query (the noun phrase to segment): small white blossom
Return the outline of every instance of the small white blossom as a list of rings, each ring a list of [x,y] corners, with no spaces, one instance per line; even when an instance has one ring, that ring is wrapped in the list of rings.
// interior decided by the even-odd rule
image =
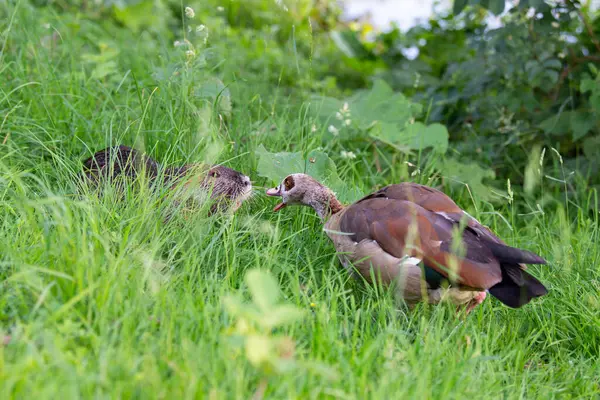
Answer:
[[[200,24],[200,25],[196,27],[196,32],[198,33],[202,32],[206,30],[206,26],[202,24]]]
[[[351,125],[351,121],[350,119],[346,119],[344,122],[345,127],[346,126],[350,126]]]
[[[347,102],[345,102],[342,108],[342,112],[349,112],[349,106]]]
[[[560,26],[561,25],[557,22],[555,21],[551,23],[552,27],[555,28],[559,28]]]
[[[337,136],[339,132],[337,128],[335,126],[331,125],[328,127],[328,131],[334,135]]]
[[[174,47],[178,47],[182,45],[183,43],[181,41],[177,40],[174,42]]]
[[[337,112],[336,115],[336,119],[341,120],[343,120],[343,115],[339,112]]]
[[[313,133],[317,131],[317,128],[315,124],[312,124],[311,128],[311,132]]]
[[[341,151],[341,157],[345,159],[356,159],[356,154],[351,151]]]
[[[194,50],[187,50],[186,53],[185,53],[188,58],[192,58],[195,57],[196,54]]]
[[[222,12],[224,11],[224,7],[220,6],[218,6],[217,9],[218,12]]]
[[[193,9],[190,7],[185,7],[185,15],[189,18],[193,18],[195,17],[195,13]]]

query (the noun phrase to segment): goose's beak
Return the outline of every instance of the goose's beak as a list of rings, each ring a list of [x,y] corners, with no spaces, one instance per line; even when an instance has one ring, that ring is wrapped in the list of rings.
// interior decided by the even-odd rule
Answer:
[[[281,197],[281,191],[279,187],[275,187],[277,188],[272,188],[267,190],[266,193],[269,196],[277,197]],[[283,202],[276,205],[272,211],[277,212],[283,208],[286,207],[286,203]]]
[[[281,193],[279,188],[277,187],[275,188],[271,188],[266,191],[266,194],[269,196],[281,196]]]

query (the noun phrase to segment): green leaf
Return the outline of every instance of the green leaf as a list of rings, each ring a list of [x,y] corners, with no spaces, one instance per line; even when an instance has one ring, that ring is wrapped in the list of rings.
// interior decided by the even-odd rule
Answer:
[[[584,140],[583,145],[584,155],[590,160],[596,160],[600,161],[600,136],[592,136]]]
[[[280,293],[278,282],[275,279],[269,272],[256,269],[252,269],[246,273],[245,280],[247,284],[254,302],[262,312],[271,311],[273,307],[279,299]]]
[[[382,80],[376,80],[371,90],[363,90],[359,91],[349,99],[349,104],[352,115],[352,120],[358,123],[360,129],[367,129],[379,122],[392,123],[403,125],[407,123],[413,116],[421,111],[421,106],[410,101],[402,93],[396,93]]]
[[[563,134],[568,132],[570,123],[569,112],[563,112],[547,119],[541,122],[538,126],[542,129],[547,133],[552,135]]]
[[[550,68],[560,70],[562,67],[562,63],[557,59],[547,59],[543,64],[546,68]]]
[[[596,124],[596,119],[592,113],[580,110],[575,110],[573,111],[566,111],[551,117],[539,124],[540,127],[547,133],[553,135],[564,135],[570,132],[572,133],[572,140],[575,141],[585,136]]]
[[[251,335],[246,338],[245,352],[247,359],[256,367],[261,367],[265,363],[274,360],[276,355],[273,340],[269,337],[261,335]]]
[[[454,159],[448,158],[443,161],[440,170],[442,176],[448,179],[453,187],[463,187],[467,184],[470,190],[476,198],[488,201],[499,199],[483,181],[486,179],[494,179],[495,175],[494,171],[490,169],[485,169],[475,163],[464,164]]]
[[[94,79],[101,79],[116,72],[117,72],[117,63],[114,61],[107,61],[99,64],[93,69],[91,76]]]
[[[167,20],[164,16],[163,11],[167,11],[165,5],[160,2],[156,2],[152,0],[143,0],[134,4],[123,7],[119,5],[115,5],[113,8],[113,12],[115,19],[134,32],[138,32],[142,29],[148,27],[160,27],[162,28]]]
[[[358,91],[351,97],[344,101],[327,97],[313,97],[314,101],[319,104],[316,108],[318,117],[324,124],[336,126],[342,136],[347,128],[343,126],[342,120],[338,119],[338,113],[343,114],[342,119],[350,119],[353,125],[362,130],[368,130],[379,124],[397,124],[399,130],[406,125],[410,119],[421,112],[422,106],[407,99],[403,94],[394,92],[383,80],[377,80],[371,89]],[[348,115],[344,112],[343,107],[346,102],[348,107]]]
[[[257,170],[258,174],[269,179],[278,184],[288,175],[295,173],[303,173],[308,174],[333,190],[341,201],[350,201],[357,198],[362,194],[355,188],[350,188],[343,182],[339,176],[334,162],[329,158],[327,154],[319,150],[311,150],[306,157],[303,157],[301,152],[287,152],[271,153],[261,144],[254,153],[259,157]]]
[[[505,0],[490,0],[488,8],[493,14],[498,15],[502,13],[504,11],[505,7]]]
[[[292,305],[280,305],[273,309],[272,309],[267,313],[258,321],[264,328],[268,329],[272,329],[276,327],[287,325],[291,324],[298,321],[303,318],[305,314],[304,310]]]
[[[596,123],[596,119],[593,114],[587,112],[581,111],[571,112],[570,119],[570,124],[572,132],[572,140],[576,141],[582,138],[594,127]]]
[[[580,84],[580,91],[583,93],[591,92],[591,91],[599,89],[599,85],[600,86],[597,81],[589,78],[585,78],[584,80],[583,78]]]
[[[372,135],[373,137],[391,145],[400,151],[407,152],[411,150],[419,150],[431,147],[435,150],[441,153],[445,153],[448,147],[448,141],[449,135],[445,126],[437,123],[427,126],[419,121],[408,125],[404,130],[398,130],[394,124],[385,124],[380,127],[383,129],[374,130]]]
[[[528,0],[529,6],[535,8],[536,10],[544,6],[545,5],[545,1],[543,0]]]
[[[231,117],[232,106],[231,99],[231,95],[229,90],[220,79],[213,77],[201,83],[195,88],[194,95],[199,98],[207,99],[212,103],[216,103],[216,110],[227,117]]]
[[[460,14],[467,5],[468,4],[468,0],[454,0],[453,9],[453,14],[457,15]]]

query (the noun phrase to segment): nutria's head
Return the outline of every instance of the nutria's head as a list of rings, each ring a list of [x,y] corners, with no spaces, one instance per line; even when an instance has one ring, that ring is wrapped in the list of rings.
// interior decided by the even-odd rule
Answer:
[[[242,173],[233,169],[220,165],[210,167],[207,171],[206,166],[199,164],[192,164],[184,167],[184,171],[187,176],[185,187],[194,189],[199,187],[199,190],[193,190],[192,196],[197,199],[206,199],[210,192],[210,198],[215,203],[211,208],[211,212],[231,206],[235,212],[242,204],[246,200],[251,196],[252,190],[252,184],[250,178]]]

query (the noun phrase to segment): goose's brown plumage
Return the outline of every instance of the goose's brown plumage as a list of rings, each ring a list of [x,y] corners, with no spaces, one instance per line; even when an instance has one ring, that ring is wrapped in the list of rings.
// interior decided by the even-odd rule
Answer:
[[[385,284],[400,284],[401,296],[410,303],[421,300],[425,289],[429,302],[438,303],[447,292],[447,297],[456,304],[466,304],[468,310],[484,300],[486,291],[510,307],[520,307],[534,298],[546,294],[547,290],[538,280],[526,272],[523,263],[544,264],[545,260],[533,253],[508,246],[488,229],[458,207],[454,201],[440,191],[426,186],[410,183],[404,183],[387,186],[346,207],[332,207],[328,204],[339,204],[331,191],[306,175],[295,174],[290,176],[294,185],[282,185],[277,188],[269,190],[268,194],[283,197],[283,203],[311,205],[326,222],[325,229],[338,251],[340,259],[345,266],[353,265],[360,274],[370,282],[372,272]],[[451,282],[451,288],[444,292],[441,283],[444,279]]]

